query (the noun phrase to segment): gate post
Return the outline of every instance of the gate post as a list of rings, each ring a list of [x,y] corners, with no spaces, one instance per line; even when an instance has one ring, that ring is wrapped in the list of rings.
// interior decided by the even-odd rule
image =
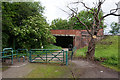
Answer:
[[[13,63],[13,48],[12,51],[12,56],[11,61],[12,59],[12,65]]]
[[[47,53],[48,51],[47,50],[45,51],[46,55],[46,64],[47,62]]]
[[[63,52],[63,65],[65,63],[64,60],[64,50],[62,50]]]
[[[68,52],[66,50],[66,67],[68,64]]]
[[[29,61],[32,62],[31,57],[31,49],[29,52]]]

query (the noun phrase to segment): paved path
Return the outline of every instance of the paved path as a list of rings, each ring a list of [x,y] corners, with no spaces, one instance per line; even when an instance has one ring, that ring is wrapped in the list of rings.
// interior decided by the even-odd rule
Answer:
[[[35,68],[31,67],[28,61],[24,62],[19,62],[15,63],[11,66],[8,66],[10,67],[6,70],[2,72],[2,78],[21,78],[26,75],[34,69]]]
[[[94,64],[94,63],[83,60],[74,60],[71,62],[75,64],[75,67],[73,67],[73,72],[76,76],[74,77],[81,78],[118,78],[118,72],[112,71],[114,70],[109,69],[97,64]]]
[[[69,64],[68,69],[69,67],[74,74],[76,79],[77,78],[118,78],[118,73],[110,69],[108,69],[99,65],[97,65],[93,63],[82,60],[72,60],[74,61],[69,62],[75,65],[70,65]],[[32,64],[27,62],[23,63],[22,62],[14,65],[13,65],[5,71],[2,72],[2,77],[5,78],[21,78],[28,74],[29,73],[34,69],[35,69],[34,65],[33,67]],[[66,74],[70,74],[72,73],[68,73]],[[66,77],[68,77],[67,75]]]

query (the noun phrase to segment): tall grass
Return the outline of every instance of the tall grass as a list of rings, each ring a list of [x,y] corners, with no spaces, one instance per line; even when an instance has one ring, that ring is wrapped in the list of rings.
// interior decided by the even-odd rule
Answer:
[[[74,56],[77,57],[81,57],[79,56],[84,57],[85,57],[87,50],[87,46],[83,48],[77,50]]]
[[[119,67],[117,66],[119,66],[118,63],[118,36],[108,36],[106,37],[102,40],[97,43],[96,45],[95,54],[95,59],[102,62],[101,64],[108,67],[112,68],[118,71],[120,71]],[[76,57],[81,56],[85,57],[86,54],[84,53],[87,51],[87,47],[84,47],[84,48],[77,50],[75,57],[76,55]]]

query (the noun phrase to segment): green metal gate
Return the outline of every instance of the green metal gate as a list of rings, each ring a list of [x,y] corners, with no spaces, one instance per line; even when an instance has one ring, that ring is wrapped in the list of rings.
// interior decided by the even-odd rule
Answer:
[[[68,65],[68,51],[66,51],[58,49],[31,49],[29,52],[29,60],[30,62],[34,62],[47,63],[62,63]]]

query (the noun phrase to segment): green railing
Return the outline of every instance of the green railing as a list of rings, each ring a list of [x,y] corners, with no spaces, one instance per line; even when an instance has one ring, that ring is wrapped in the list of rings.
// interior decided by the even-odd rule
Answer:
[[[68,65],[68,52],[60,49],[31,49],[29,52],[29,60],[30,62],[34,62],[47,63],[62,63]]]
[[[28,50],[26,49],[21,49],[13,50],[13,48],[4,48],[3,51],[0,52],[1,56],[0,57],[2,61],[4,61],[8,58],[11,59],[11,64],[13,64],[13,58],[16,57],[16,60],[17,58],[20,63],[20,58],[23,57],[23,63],[25,61],[25,57],[29,55],[26,54],[28,54]]]
[[[18,58],[18,62],[20,62],[20,58],[23,58],[23,62],[25,62],[25,56],[27,59],[28,55],[28,50],[26,49],[17,49],[16,52],[16,58]]]
[[[0,52],[1,56],[0,57],[2,60],[3,62],[5,59],[6,58],[10,58],[11,60],[11,64],[13,64],[13,49],[11,48],[4,48],[2,52]]]

